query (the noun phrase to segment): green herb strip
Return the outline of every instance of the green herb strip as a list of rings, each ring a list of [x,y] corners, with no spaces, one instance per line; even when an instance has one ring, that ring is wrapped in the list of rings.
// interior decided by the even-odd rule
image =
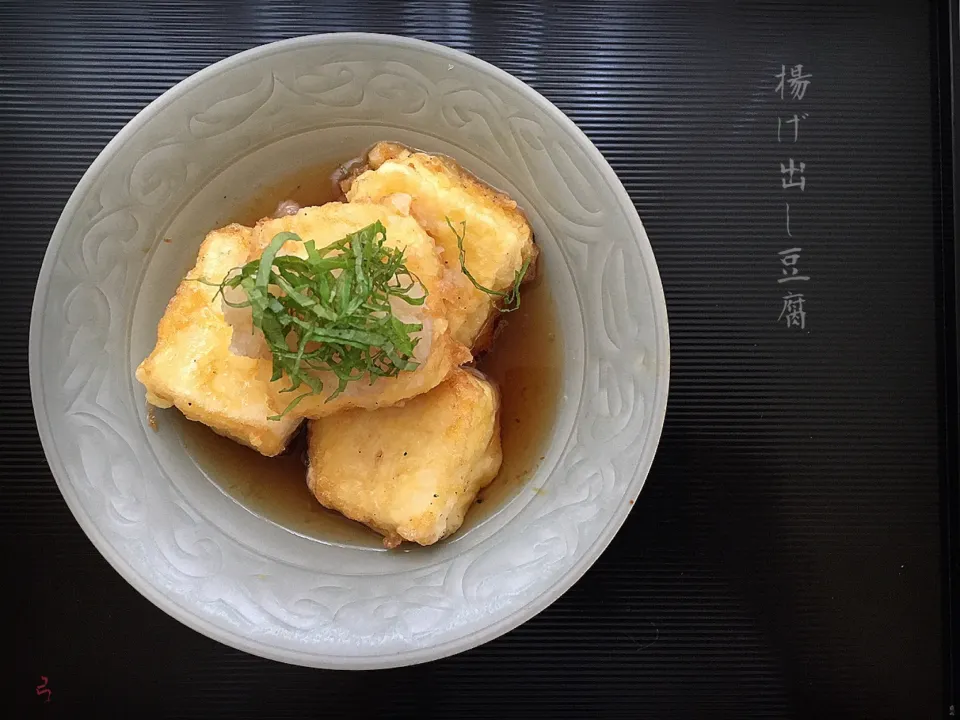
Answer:
[[[530,265],[530,259],[525,260],[520,270],[516,272],[514,281],[511,287],[505,291],[497,291],[481,285],[468,270],[465,263],[465,250],[463,245],[466,233],[466,220],[462,221],[460,233],[454,226],[448,216],[445,221],[457,238],[461,271],[471,282],[475,288],[489,295],[503,299],[498,309],[502,313],[508,313],[519,309],[521,300],[520,295],[520,286]]]
[[[424,328],[421,324],[405,324],[395,317],[389,300],[395,297],[412,306],[424,305],[427,291],[419,298],[410,295],[420,280],[405,266],[403,250],[385,246],[386,228],[378,221],[319,250],[311,239],[303,243],[307,258],[277,255],[286,242],[304,242],[295,232],[277,233],[259,259],[231,271],[219,286],[218,294],[233,308],[251,308],[253,325],[262,332],[273,358],[273,382],[287,375],[291,385],[282,392],[293,392],[305,388],[279,415],[268,418],[276,421],[294,409],[305,396],[322,393],[324,385],[317,373],[331,372],[339,383],[327,402],[341,394],[349,383],[368,377],[371,384],[381,377],[395,377],[402,371],[413,371],[419,364],[411,358],[420,339],[411,336]],[[247,300],[235,304],[222,296],[226,288],[241,288]]]

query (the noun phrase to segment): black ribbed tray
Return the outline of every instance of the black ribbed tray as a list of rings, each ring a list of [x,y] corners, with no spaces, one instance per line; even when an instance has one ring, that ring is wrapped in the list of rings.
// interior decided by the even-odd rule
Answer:
[[[770,2],[416,2],[60,3],[38,0],[0,4],[0,304],[5,322],[0,356],[0,537],[16,671],[0,703],[19,717],[46,715],[245,717],[303,716],[730,718],[765,717],[935,718],[953,703],[950,574],[957,505],[957,331],[951,107],[950,3]],[[48,470],[33,422],[26,358],[31,295],[48,238],[75,183],[106,142],[147,102],[197,69],[240,50],[298,34],[345,30],[392,32],[443,43],[489,60],[535,87],[576,121],[607,157],[637,205],[657,255],[670,313],[673,369],[669,411],[657,460],[631,517],[597,565],[561,600],[521,628],[477,650],[424,666],[361,675],[281,666],[225,647],[182,626],[137,594],[103,560],[73,520]],[[776,73],[801,65],[813,78],[802,98],[778,97]],[[787,327],[783,297],[803,293],[805,327]],[[780,163],[804,162],[805,188],[782,188]],[[811,280],[783,283],[782,251],[800,247],[797,269]],[[793,143],[793,112],[802,124]]]

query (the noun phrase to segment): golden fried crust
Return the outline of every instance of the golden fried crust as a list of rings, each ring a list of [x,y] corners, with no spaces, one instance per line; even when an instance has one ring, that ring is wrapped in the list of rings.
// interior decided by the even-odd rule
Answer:
[[[328,203],[322,206],[302,208],[296,215],[261,221],[255,230],[259,245],[264,246],[280,231],[296,232],[304,241],[314,240],[318,247],[323,247],[379,220],[386,227],[386,242],[388,246],[403,248],[408,269],[419,278],[428,293],[421,317],[413,319],[423,324],[430,337],[421,339],[420,343],[429,343],[429,354],[414,372],[402,372],[395,378],[379,378],[372,386],[364,380],[353,382],[335,399],[327,401],[337,386],[334,376],[324,377],[325,387],[322,393],[305,397],[292,412],[297,416],[316,419],[350,408],[373,409],[392,405],[430,390],[443,381],[455,368],[473,359],[470,351],[454,339],[448,329],[449,283],[443,282],[443,268],[434,243],[413,218],[402,211],[409,198],[402,198],[393,206],[386,197],[385,204],[369,202],[345,203]],[[282,393],[290,384],[286,376],[270,385],[276,403],[285,406],[299,393]],[[303,253],[301,243],[286,243],[282,252]]]
[[[461,271],[457,238],[446,222],[448,218],[459,231],[465,220],[465,265],[477,282],[487,288],[501,292],[511,287],[524,262],[535,263],[537,252],[529,223],[514,201],[486,185],[447,158],[412,152],[395,143],[379,143],[367,154],[371,169],[354,179],[347,193],[350,202],[379,200],[399,192],[412,196],[411,213],[442,250],[442,259],[454,290],[451,295],[449,316],[451,333],[458,342],[472,348],[488,324],[495,307],[495,298],[475,288]]]
[[[456,531],[479,491],[493,480],[500,468],[502,457],[499,422],[499,397],[496,387],[474,371],[459,369],[430,392],[415,397],[403,405],[373,411],[353,410],[309,423],[307,486],[322,504],[368,526],[384,536],[384,544],[391,548],[406,540],[427,546]]]
[[[266,419],[279,411],[261,375],[269,373],[270,361],[234,355],[230,350],[233,329],[224,318],[221,302],[214,287],[196,281],[220,282],[231,269],[244,264],[250,255],[263,251],[251,229],[240,225],[231,225],[209,233],[200,248],[196,265],[188,274],[169,303],[158,327],[157,345],[138,368],[135,376],[146,387],[148,402],[159,407],[176,406],[188,419],[204,423],[216,431],[269,456],[280,454],[301,421],[295,418],[273,421]]]

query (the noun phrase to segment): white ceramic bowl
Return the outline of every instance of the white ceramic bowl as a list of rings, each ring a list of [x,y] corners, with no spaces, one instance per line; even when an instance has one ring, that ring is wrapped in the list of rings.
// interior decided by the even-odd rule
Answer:
[[[157,606],[196,630],[236,648],[282,661],[319,667],[378,668],[428,661],[478,645],[524,622],[552,602],[586,572],[623,522],[644,481],[659,439],[667,399],[669,354],[666,306],[654,258],[636,210],[611,168],[587,138],[560,111],[528,86],[489,64],[445,47],[393,36],[334,34],[299,38],[257,48],[217,63],[175,86],[137,115],[102,152],[75,189],[53,233],[37,286],[30,337],[31,386],[39,432],[58,485],[82,528],[117,571]],[[448,155],[522,204],[533,226],[560,319],[565,354],[559,415],[544,459],[530,484],[542,492],[519,492],[486,521],[435,546],[404,553],[302,537],[251,513],[216,488],[185,450],[172,423],[154,433],[146,425],[144,391],[134,379],[134,368],[153,346],[158,318],[184,272],[192,265],[203,231],[226,223],[223,199],[248,177],[266,183],[310,162],[342,157],[384,138]],[[166,244],[164,237],[186,237],[192,241]]]

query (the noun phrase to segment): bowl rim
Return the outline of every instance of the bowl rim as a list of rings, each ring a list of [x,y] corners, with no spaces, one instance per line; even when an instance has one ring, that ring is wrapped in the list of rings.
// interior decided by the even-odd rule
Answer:
[[[354,669],[382,669],[405,666],[441,659],[476,647],[507,633],[543,611],[574,585],[597,560],[626,520],[634,502],[616,507],[602,532],[573,565],[539,596],[500,620],[453,639],[400,653],[366,656],[328,655],[274,647],[242,634],[222,629],[169,598],[125,562],[79,503],[56,448],[44,405],[39,360],[43,307],[54,264],[68,224],[81,200],[82,190],[97,177],[116,150],[162,106],[218,74],[256,58],[334,40],[386,44],[434,53],[465,66],[470,66],[521,93],[579,141],[584,152],[614,190],[629,219],[645,234],[637,209],[611,166],[584,132],[554,104],[529,85],[487,61],[445,45],[392,34],[359,32],[333,32],[299,36],[253,47],[220,60],[182,79],[144,107],[107,143],[81,177],[65,205],[51,235],[38,276],[31,312],[28,360],[32,403],[39,435],[51,472],[77,523],[103,557],[138,592],[165,613],[199,633],[235,649],[280,662],[319,668]],[[666,412],[670,373],[669,329],[665,298],[655,258],[648,241],[640,246],[654,307],[655,332],[657,339],[657,391],[650,409],[650,423],[642,455],[630,484],[630,496],[635,499],[645,484],[661,435]]]

